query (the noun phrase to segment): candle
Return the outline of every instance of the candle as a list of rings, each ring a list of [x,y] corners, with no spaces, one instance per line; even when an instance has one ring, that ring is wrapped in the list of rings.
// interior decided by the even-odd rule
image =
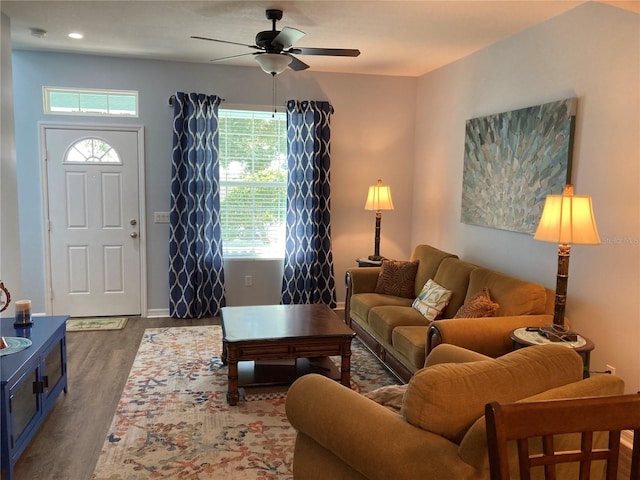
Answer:
[[[15,325],[28,325],[32,324],[31,315],[31,300],[19,300],[15,302]]]

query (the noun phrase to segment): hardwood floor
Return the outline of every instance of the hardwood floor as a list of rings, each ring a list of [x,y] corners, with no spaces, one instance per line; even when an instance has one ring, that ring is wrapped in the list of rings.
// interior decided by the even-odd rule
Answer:
[[[71,332],[67,333],[68,393],[60,396],[51,412],[15,466],[14,480],[85,480],[91,478],[101,449],[145,329],[156,327],[219,324],[219,317],[196,320],[179,320],[167,318],[130,318],[124,330],[85,332]]]

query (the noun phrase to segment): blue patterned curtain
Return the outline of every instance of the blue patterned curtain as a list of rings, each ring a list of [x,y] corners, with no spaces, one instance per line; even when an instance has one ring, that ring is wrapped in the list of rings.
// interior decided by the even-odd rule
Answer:
[[[330,216],[330,115],[334,112],[329,102],[289,100],[287,106],[288,172],[286,234],[286,247],[281,300],[281,304],[307,304],[324,303],[332,308],[336,307],[336,298],[331,241]]]
[[[176,318],[198,318],[217,315],[225,304],[221,230],[219,214],[220,204],[218,145],[219,141],[218,126],[218,108],[221,98],[211,95],[177,92],[173,104],[174,108],[169,249],[170,261],[169,279],[170,301],[170,316]]]

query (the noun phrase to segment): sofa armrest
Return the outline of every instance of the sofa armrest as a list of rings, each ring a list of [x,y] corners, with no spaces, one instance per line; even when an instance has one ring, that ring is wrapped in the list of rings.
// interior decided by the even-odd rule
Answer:
[[[374,293],[376,287],[379,274],[381,270],[381,267],[360,267],[347,270],[345,276],[346,291],[345,306],[345,323],[350,326],[350,318],[349,314],[350,310],[350,302],[352,294],[363,293]]]
[[[524,327],[550,325],[553,321],[553,316],[546,314],[538,315],[505,316],[495,317],[469,318],[448,319],[436,320],[430,324],[427,334],[426,356],[439,344],[453,344],[495,358],[503,355],[513,350],[510,334],[515,329]]]
[[[317,374],[308,374],[298,379],[289,389],[286,400],[286,411],[288,419],[299,435],[306,436],[366,478],[374,480],[430,478],[434,480],[475,478],[475,469],[461,461],[457,453],[458,445],[440,436],[409,424],[400,416],[356,392],[332,380]],[[305,465],[305,459],[294,458],[294,473],[301,478],[311,478],[304,473],[296,470],[296,464]]]
[[[347,270],[346,275],[346,284],[348,289],[351,288],[351,294],[364,293],[371,293],[375,292],[376,287],[381,267],[360,267],[358,268],[352,268]]]

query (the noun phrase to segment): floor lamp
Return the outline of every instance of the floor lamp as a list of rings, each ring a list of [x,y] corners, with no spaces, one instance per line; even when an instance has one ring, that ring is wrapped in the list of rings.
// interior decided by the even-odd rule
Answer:
[[[558,267],[553,325],[560,327],[564,326],[569,261],[571,244],[579,244],[592,245],[601,244],[596,225],[590,196],[583,196],[573,195],[573,185],[567,184],[562,195],[547,195],[540,221],[533,239],[558,243]]]
[[[375,240],[374,247],[374,254],[368,257],[370,259],[368,260],[379,261],[383,258],[380,255],[380,243],[381,221],[381,210],[392,210],[394,209],[389,186],[383,186],[381,179],[378,179],[377,184],[378,185],[370,186],[365,206],[365,210],[376,210]]]

